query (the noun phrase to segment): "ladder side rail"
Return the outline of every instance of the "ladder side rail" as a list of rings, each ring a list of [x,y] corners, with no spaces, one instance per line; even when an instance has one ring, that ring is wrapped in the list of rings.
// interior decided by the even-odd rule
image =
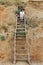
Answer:
[[[14,42],[14,65],[16,62],[16,36],[17,24],[17,16],[16,19],[16,25],[15,23],[16,26],[15,31]]]
[[[14,65],[16,62],[16,51],[15,53],[16,49],[15,46],[16,48],[16,29],[15,31],[14,42]]]
[[[16,25],[15,30],[16,32],[17,27],[17,18],[16,16],[16,20],[15,27]]]
[[[26,24],[26,19],[24,19],[25,28],[25,32],[27,35]],[[26,39],[27,39],[27,38],[26,37]],[[27,41],[26,42],[27,44]],[[27,45],[26,44],[26,46],[27,46]],[[28,47],[27,48],[28,50]]]
[[[27,39],[27,29],[26,29],[26,17],[24,22],[25,22],[26,42],[27,43],[27,46],[28,46],[27,49],[28,50],[28,63],[29,63],[29,65],[31,65],[31,61],[30,61],[30,48],[28,44],[29,44]],[[29,48],[29,49],[28,49]]]
[[[28,39],[28,36],[26,34],[26,41],[28,48],[28,61],[29,65],[31,65],[30,56],[30,50],[29,43],[27,39]]]

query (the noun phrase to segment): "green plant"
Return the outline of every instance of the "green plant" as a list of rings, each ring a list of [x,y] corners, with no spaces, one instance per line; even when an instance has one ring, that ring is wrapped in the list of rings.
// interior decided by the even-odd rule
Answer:
[[[17,9],[16,11],[15,9],[15,14],[19,14],[20,11]]]
[[[22,32],[23,33],[18,33],[21,35],[26,35],[26,33]]]
[[[0,35],[0,40],[2,41],[6,40],[6,37],[4,35]]]

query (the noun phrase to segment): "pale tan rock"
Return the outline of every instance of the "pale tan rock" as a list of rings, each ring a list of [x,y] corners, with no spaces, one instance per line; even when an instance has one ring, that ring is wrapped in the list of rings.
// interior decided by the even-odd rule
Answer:
[[[35,2],[30,1],[32,2],[28,2],[26,9],[26,13],[28,18],[30,18],[28,20],[33,22],[33,21],[37,23],[38,25],[38,27],[34,28],[30,28],[28,31],[27,37],[28,41],[28,46],[30,49],[30,55],[31,61],[35,62],[39,62],[42,61],[43,63],[43,2],[41,2],[33,1]],[[38,4],[40,3],[40,5]]]
[[[27,42],[28,40],[28,46],[30,49],[30,55],[31,61],[36,62],[41,62],[39,61],[43,62],[43,28],[38,27],[40,28],[34,29],[32,31],[32,29],[28,31],[27,40],[28,38]]]
[[[0,62],[13,62],[14,60],[14,54],[13,56],[14,52],[14,28],[16,20],[16,17],[14,12],[15,10],[15,6],[8,6],[10,7],[6,7],[1,14],[0,18],[1,16],[0,21],[0,34],[5,35],[6,36],[6,40],[2,41],[0,39]],[[6,32],[4,31],[7,30]]]
[[[25,7],[26,11],[26,18],[28,18],[28,21],[36,22],[40,27],[40,25],[43,26],[43,2],[41,1],[42,2],[34,1],[30,1],[29,3],[28,1],[26,8]],[[40,2],[40,6],[39,4]]]

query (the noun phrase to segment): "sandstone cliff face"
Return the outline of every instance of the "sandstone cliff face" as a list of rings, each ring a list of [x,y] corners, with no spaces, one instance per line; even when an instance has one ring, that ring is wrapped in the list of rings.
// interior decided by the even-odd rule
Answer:
[[[29,24],[28,27],[29,29],[28,28],[27,41],[28,41],[28,44],[29,46],[28,47],[30,47],[30,58],[31,58],[31,61],[37,62],[36,61],[39,61],[40,62],[40,61],[43,61],[43,2],[37,2],[37,1],[35,2],[35,1],[34,2],[31,1],[31,2],[28,2],[27,6],[26,6],[26,15],[27,17],[26,17],[28,19],[29,22],[31,19],[32,23],[35,22],[35,24],[37,24],[39,26],[37,27],[36,28],[34,27],[34,28],[31,27],[30,29]],[[14,54],[14,25],[15,25],[16,18],[14,12],[16,8],[15,8],[14,4],[13,6],[10,6],[8,7],[8,6],[7,7],[4,7],[4,6],[0,5],[0,36],[4,36],[6,38],[3,40],[3,37],[2,37],[2,40],[0,39],[0,62],[13,62],[14,57],[13,57],[14,55],[13,54]],[[41,4],[39,5],[39,4]],[[20,51],[22,53],[22,52]],[[25,1],[25,0],[24,0]],[[3,40],[3,41],[2,40]],[[22,42],[21,42],[22,43]],[[19,50],[18,51],[19,51]]]
[[[34,2],[28,2],[26,9],[26,14],[28,19],[29,17],[29,21],[31,19],[32,20],[33,18],[33,22],[34,20],[37,24],[39,21],[39,24],[43,25],[43,2],[36,2],[38,1]],[[38,4],[40,3],[40,5]]]
[[[3,7],[5,6],[1,7],[3,6],[0,6],[0,12],[2,12],[0,18],[0,62],[13,62],[14,57],[13,53],[14,55],[14,28],[16,20],[16,17],[14,13],[15,9],[15,6]],[[4,36],[4,37],[3,38],[3,36]]]
[[[29,4],[27,5],[27,7],[26,7],[26,13],[28,17],[28,22],[30,21],[32,24],[34,22],[38,24],[38,27],[37,26],[33,28],[32,27],[30,29],[28,29],[27,39],[29,39],[27,40],[28,41],[28,44],[29,46],[28,46],[30,48],[30,59],[31,59],[31,61],[33,61],[33,62],[43,62],[43,2],[28,2]],[[40,3],[40,5],[38,3]],[[29,25],[28,28],[29,28]],[[42,3],[42,4],[41,4]]]
[[[28,45],[30,46],[28,46],[30,49],[30,57],[31,61],[38,62],[43,61],[43,28],[36,28],[38,29],[33,29],[28,31],[27,40],[28,38],[27,42],[28,40]]]

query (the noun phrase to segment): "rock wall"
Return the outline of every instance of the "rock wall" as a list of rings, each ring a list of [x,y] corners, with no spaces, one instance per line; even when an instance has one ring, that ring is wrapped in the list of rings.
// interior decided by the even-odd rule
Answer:
[[[43,2],[39,2],[35,1],[37,2],[33,1],[28,1],[26,8],[25,7],[26,13],[26,19],[27,17],[29,22],[30,20],[33,21],[38,24],[38,27],[34,28],[32,28],[30,29],[28,24],[28,30],[27,39],[29,47],[28,45],[29,48],[30,46],[30,55],[31,61],[37,62],[41,62],[42,61],[43,63]],[[16,19],[16,17],[14,13],[14,12],[16,8],[14,5],[7,7],[9,6],[5,7],[1,5],[0,6],[0,36],[2,36],[0,40],[0,62],[13,62],[14,58],[13,55],[14,57],[13,53],[14,55],[14,27]],[[3,38],[4,35],[4,40]],[[40,4],[40,5],[39,6],[39,4]],[[22,43],[22,42],[21,41],[21,43]],[[18,49],[18,51],[19,51],[19,50]],[[21,51],[20,50],[20,52],[21,52]]]
[[[28,46],[30,49],[30,57],[31,61],[36,62],[43,62],[43,28],[36,28],[38,29],[29,30],[28,33],[27,37],[28,41],[27,39],[28,43],[28,45],[30,46]]]
[[[16,20],[16,17],[14,12],[16,8],[16,7],[12,5],[13,6],[8,6],[10,7],[6,6],[8,7],[0,6],[0,13],[1,11],[0,18],[0,62],[13,62],[14,60],[14,54],[13,56],[14,52],[14,29],[16,28],[14,28]]]
[[[34,28],[36,27],[32,28],[32,26],[30,29],[28,25],[28,32],[27,37],[28,45],[30,46],[28,46],[30,49],[30,57],[31,61],[36,62],[43,62],[43,2],[36,2],[34,1],[35,2],[32,1],[30,2],[28,2],[26,9],[26,16],[28,19],[28,24],[30,20],[31,23],[36,22],[38,25],[38,27]],[[40,5],[38,4],[40,3]],[[39,23],[40,23],[40,24],[39,25]]]

